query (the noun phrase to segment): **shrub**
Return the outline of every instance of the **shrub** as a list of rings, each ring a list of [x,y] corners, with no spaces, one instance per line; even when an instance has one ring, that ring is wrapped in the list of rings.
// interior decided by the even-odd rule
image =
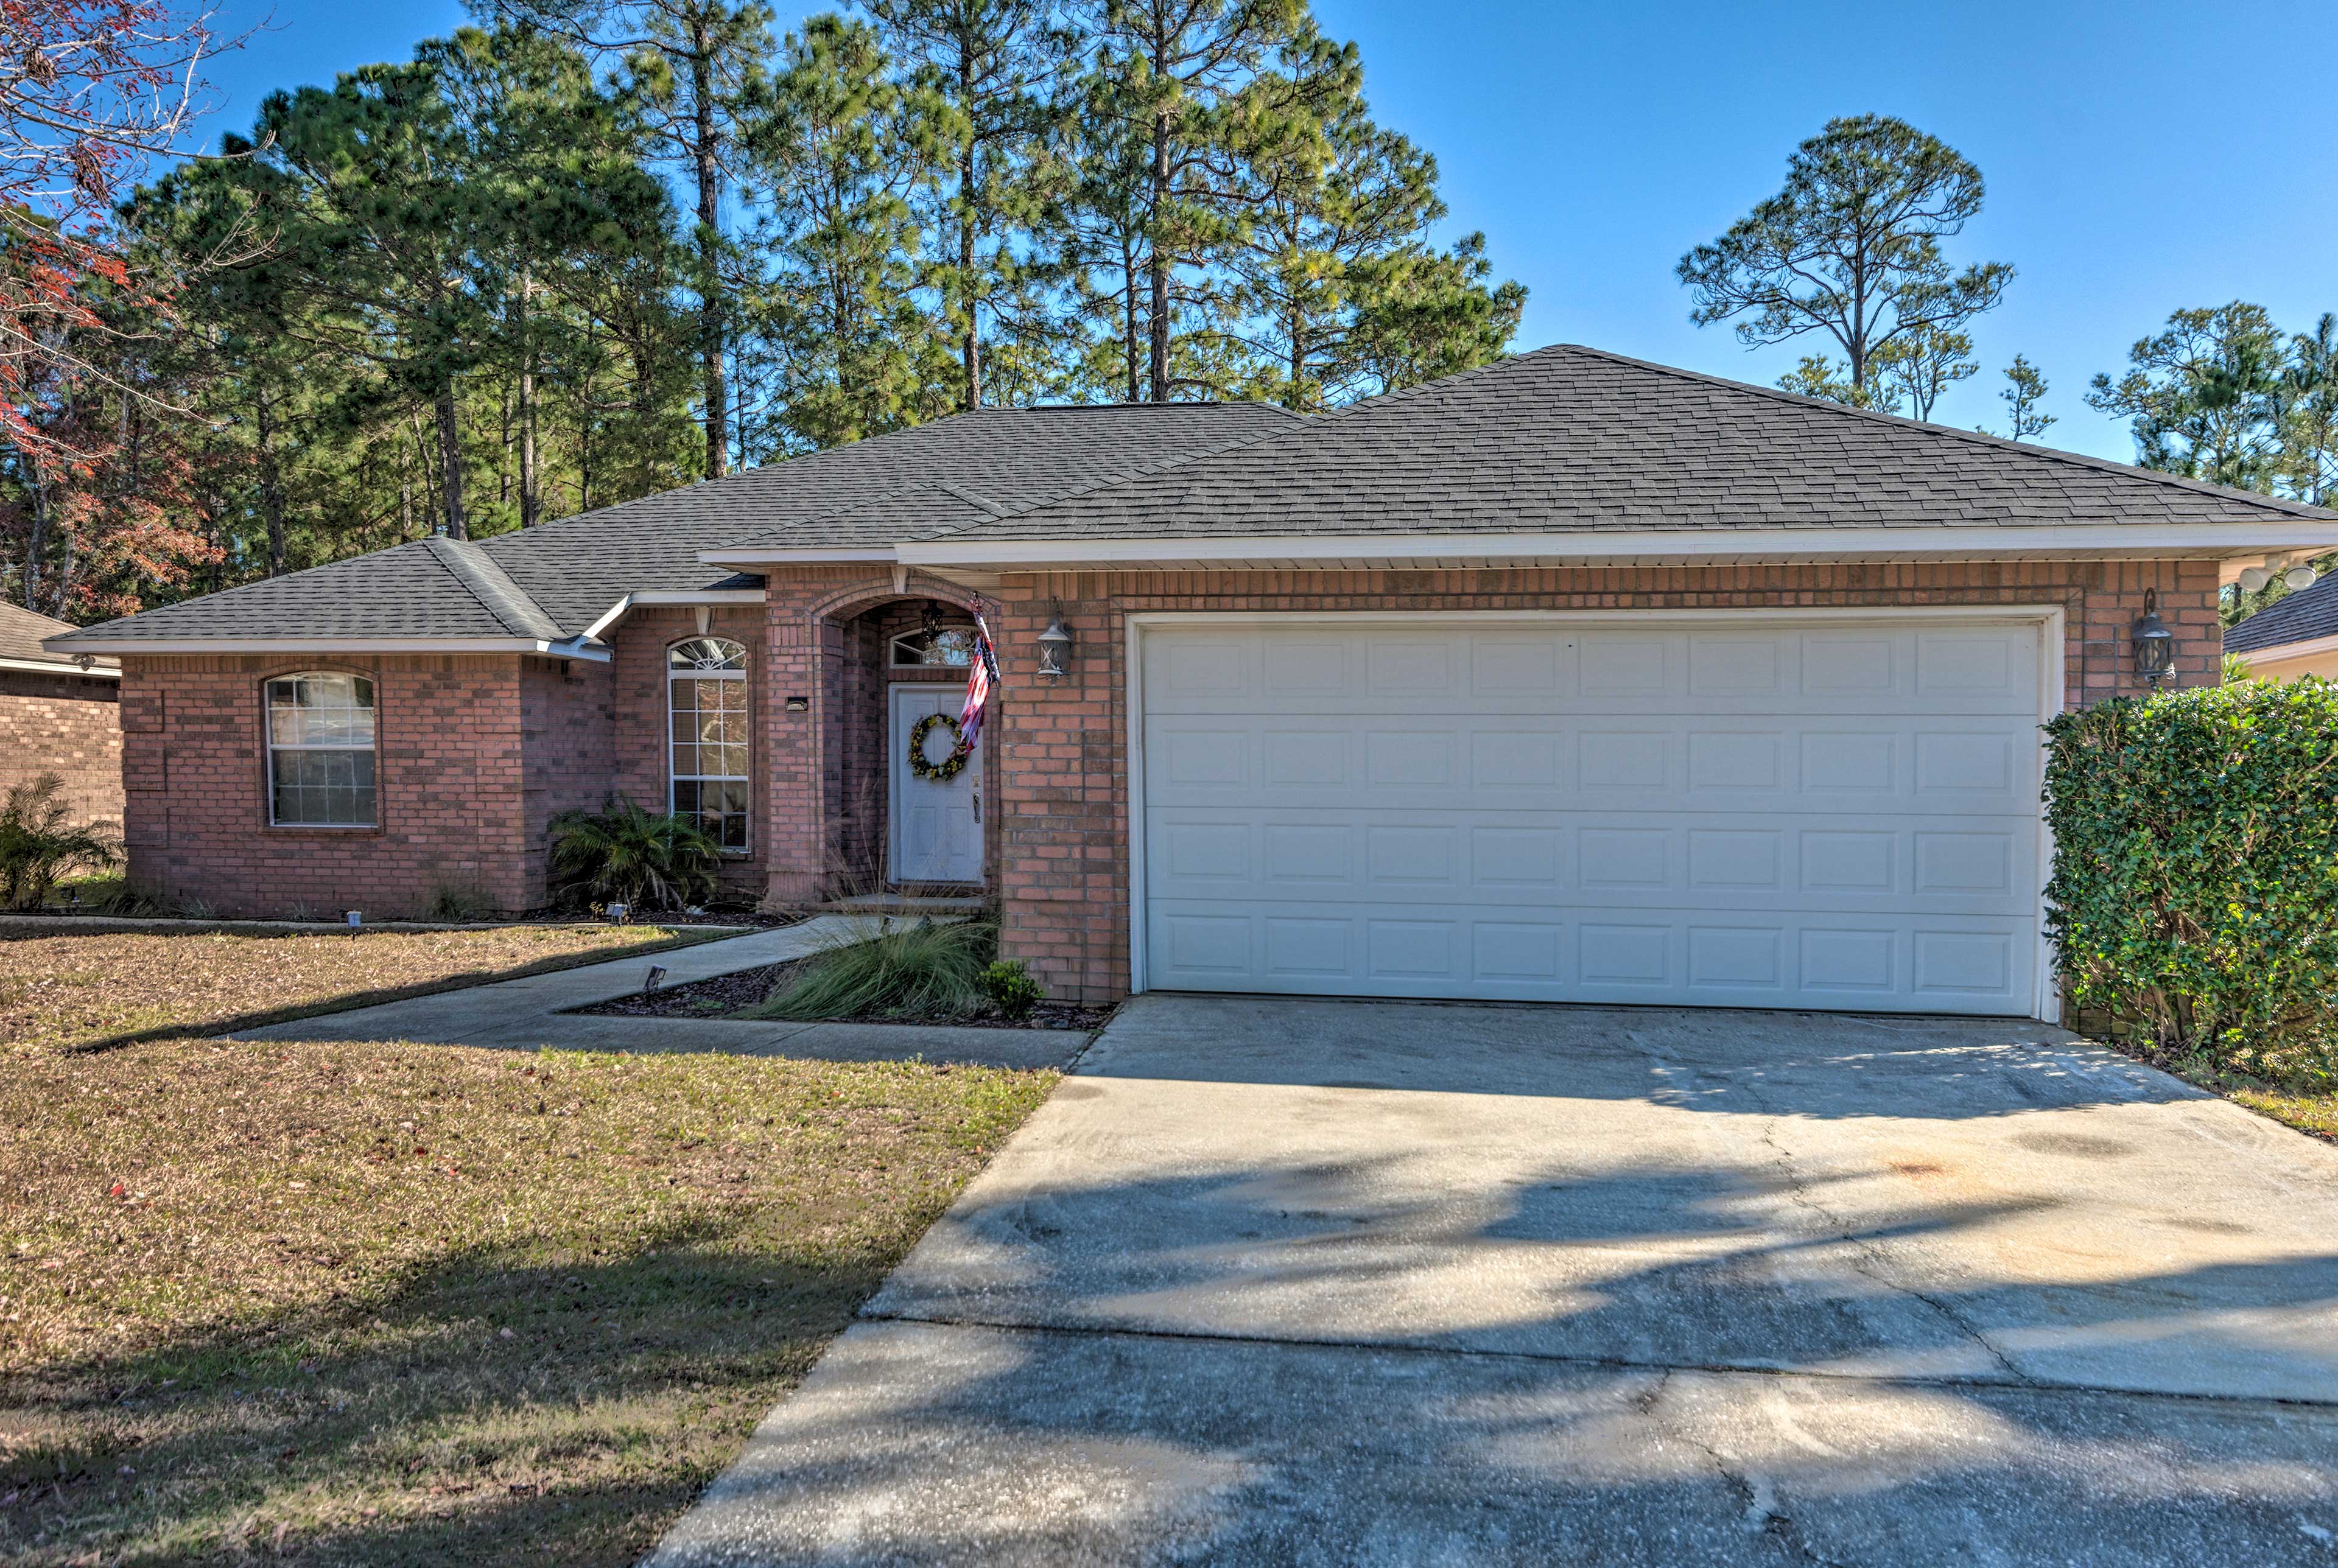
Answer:
[[[555,900],[573,907],[622,901],[636,908],[680,908],[703,900],[714,891],[720,851],[718,843],[690,818],[651,813],[622,795],[599,814],[570,809],[552,818],[551,880]]]
[[[2313,680],[2281,686],[2259,681],[2116,701],[2059,717],[2048,725],[2047,814],[2058,851],[2047,894],[2049,925],[2064,981],[2079,1006],[2106,1013],[2115,1035],[2141,1040],[2158,1051],[2204,1055],[2218,1067],[2316,1087],[2338,1081],[2338,684]]]
[[[1029,975],[1021,960],[995,960],[982,971],[978,980],[985,993],[1006,1018],[1018,1021],[1028,1016],[1034,1007],[1045,995],[1045,989]]]
[[[801,1020],[817,1020],[892,1014],[965,1015],[984,1003],[983,972],[996,952],[997,926],[989,922],[939,924],[922,919],[911,926],[873,921],[876,929],[838,944],[807,963],[791,983],[743,1016]]]
[[[485,893],[475,887],[442,883],[435,887],[424,911],[426,919],[451,923],[467,923],[486,920],[496,913],[495,906]]]
[[[0,907],[21,909],[40,907],[61,876],[74,867],[93,872],[109,869],[121,857],[113,837],[97,828],[74,826],[62,779],[54,773],[44,773],[11,788],[0,808]]]

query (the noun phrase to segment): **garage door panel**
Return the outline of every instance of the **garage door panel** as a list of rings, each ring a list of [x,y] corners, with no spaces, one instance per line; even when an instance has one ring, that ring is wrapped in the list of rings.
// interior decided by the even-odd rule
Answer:
[[[2040,885],[2034,828],[1988,816],[1920,817],[1844,826],[1832,815],[1701,815],[1690,823],[1675,813],[1490,812],[1429,814],[1410,811],[1218,808],[1147,808],[1146,855],[1151,892],[1164,897],[1347,901],[1379,897],[1510,908],[1584,897],[1617,908],[1756,909],[1787,903],[1810,911],[2028,916]]]
[[[1144,725],[1148,802],[1167,806],[1277,799],[1428,809],[1498,809],[1522,803],[1685,809],[1911,813],[1950,811],[2033,815],[2042,756],[2035,721],[1906,720],[1828,716],[1822,720],[1682,715],[1623,722],[1577,714],[1423,718],[1356,716],[1336,724],[1320,718],[1154,717]]]
[[[1764,710],[1783,714],[1992,715],[2035,720],[2038,696],[2034,631],[2026,626],[1979,626],[1928,630],[1724,628],[1708,631],[1541,630],[1507,625],[1473,630],[1352,632],[1314,630],[1156,633],[1146,638],[1144,660],[1145,710],[1158,716],[1286,710],[1294,697],[1320,714],[1542,712],[1561,701],[1572,712],[1626,716],[1645,712],[1729,714],[1757,700]]]
[[[2039,641],[2035,625],[1960,623],[1899,627],[1812,622],[1606,626],[1457,623],[1148,631],[1142,645],[1146,983],[1162,988],[2015,1013],[2030,1010],[2037,956]]]
[[[1574,905],[1502,913],[1431,906],[1349,906],[1267,904],[1233,916],[1222,907],[1155,900],[1148,923],[1155,988],[1331,995],[1757,1006],[1844,1007],[1875,1011],[2025,1012],[2029,1004],[2032,933],[2025,919],[1927,916],[1919,921],[1820,913],[1759,918],[1695,910],[1633,912]]]

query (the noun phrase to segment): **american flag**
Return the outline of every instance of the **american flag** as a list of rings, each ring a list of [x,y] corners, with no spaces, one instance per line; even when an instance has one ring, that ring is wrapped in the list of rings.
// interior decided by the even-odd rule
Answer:
[[[977,745],[990,698],[1000,679],[987,624],[977,613],[973,658],[970,664],[966,700],[959,719],[960,744],[969,751]]]

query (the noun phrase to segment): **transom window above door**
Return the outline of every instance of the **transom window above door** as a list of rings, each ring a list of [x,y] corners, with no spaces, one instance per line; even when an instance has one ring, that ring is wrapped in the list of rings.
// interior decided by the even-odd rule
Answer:
[[[966,668],[971,664],[974,650],[974,633],[971,628],[954,628],[929,632],[921,631],[897,636],[891,640],[890,663],[897,668],[909,666]]]
[[[727,852],[743,853],[748,848],[752,795],[750,724],[747,699],[745,647],[738,642],[716,637],[697,637],[669,647],[670,811],[694,820]]]

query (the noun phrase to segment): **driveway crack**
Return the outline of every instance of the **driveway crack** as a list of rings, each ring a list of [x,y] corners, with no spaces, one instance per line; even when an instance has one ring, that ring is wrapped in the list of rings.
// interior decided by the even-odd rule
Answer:
[[[1822,1220],[1837,1240],[1853,1249],[1852,1267],[1862,1276],[1889,1289],[1922,1304],[1985,1351],[2011,1379],[2029,1387],[2040,1386],[1952,1303],[1896,1278],[1872,1239],[1851,1228],[1845,1220],[1813,1195],[1793,1156],[1776,1135],[1780,1119],[1773,1115],[1763,1122],[1761,1142],[1771,1150],[1785,1181],[1790,1200]]]
[[[1765,1476],[1733,1465],[1713,1444],[1697,1436],[1692,1428],[1670,1419],[1658,1409],[1675,1377],[1669,1368],[1651,1388],[1631,1400],[1636,1408],[1665,1433],[1703,1455],[1708,1466],[1738,1500],[1745,1530],[1772,1543],[1789,1562],[1814,1568],[1851,1568],[1838,1560],[1819,1555],[1807,1544],[1793,1517],[1781,1509],[1775,1489]]]

